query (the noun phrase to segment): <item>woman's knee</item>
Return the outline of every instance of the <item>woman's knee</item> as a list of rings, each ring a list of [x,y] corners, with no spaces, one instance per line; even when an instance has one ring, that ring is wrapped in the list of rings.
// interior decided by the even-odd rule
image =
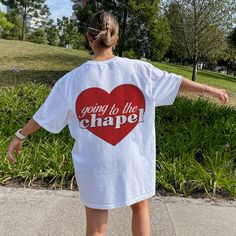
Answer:
[[[148,208],[148,200],[146,199],[142,201],[141,201],[131,205],[132,206],[130,206],[133,211],[138,211],[143,210]]]
[[[108,210],[93,209],[91,208],[85,207],[86,212],[87,228],[87,232],[91,232],[101,234],[105,233],[107,227],[108,219]]]

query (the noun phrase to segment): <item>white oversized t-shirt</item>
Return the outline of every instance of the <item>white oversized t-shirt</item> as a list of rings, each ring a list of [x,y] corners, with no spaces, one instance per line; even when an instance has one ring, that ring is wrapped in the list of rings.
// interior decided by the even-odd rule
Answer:
[[[168,73],[159,69],[148,62],[115,56],[111,59],[103,61],[88,61],[66,74],[56,82],[46,100],[33,116],[34,120],[47,131],[58,134],[67,124],[75,141],[72,151],[73,163],[81,201],[86,206],[99,209],[109,209],[123,207],[130,205],[155,195],[156,146],[155,139],[155,106],[171,105],[174,101],[178,92],[182,77],[174,74]]]

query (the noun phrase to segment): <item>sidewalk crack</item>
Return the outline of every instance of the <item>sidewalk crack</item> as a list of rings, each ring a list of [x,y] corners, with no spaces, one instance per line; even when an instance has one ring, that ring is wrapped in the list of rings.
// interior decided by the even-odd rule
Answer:
[[[171,222],[171,224],[175,234],[175,236],[177,235],[175,230],[174,225],[171,218],[167,207],[165,203],[164,204],[164,205],[166,209],[168,215]]]

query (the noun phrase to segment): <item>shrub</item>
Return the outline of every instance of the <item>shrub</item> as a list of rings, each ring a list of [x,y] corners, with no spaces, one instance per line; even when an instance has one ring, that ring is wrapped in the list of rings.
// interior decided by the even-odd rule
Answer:
[[[185,196],[204,191],[209,196],[213,196],[218,193],[223,193],[236,198],[236,112],[235,108],[227,106],[220,106],[202,99],[194,100],[179,97],[172,106],[161,107],[157,108],[156,115],[157,164],[157,188],[161,189],[165,189],[176,194],[184,194]],[[57,136],[42,129],[30,135],[24,142],[22,151],[16,166],[12,166],[5,158],[0,158],[0,183],[5,184],[8,180],[19,178],[29,185],[38,179],[43,184],[50,182],[63,188],[69,183],[71,190],[75,185],[74,171],[71,156],[71,151],[74,141],[71,137],[68,128],[64,128]],[[14,87],[2,89],[0,99],[0,144],[2,149],[1,156],[6,156],[6,151],[9,144],[15,131],[22,127],[32,116],[44,101],[51,89],[45,85],[28,82]]]

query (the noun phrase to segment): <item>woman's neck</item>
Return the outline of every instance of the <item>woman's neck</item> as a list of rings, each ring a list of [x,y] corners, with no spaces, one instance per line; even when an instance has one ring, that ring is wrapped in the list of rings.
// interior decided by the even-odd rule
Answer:
[[[106,50],[94,51],[94,56],[93,54],[92,60],[107,60],[113,58],[115,56],[112,51],[111,48],[110,50]]]

